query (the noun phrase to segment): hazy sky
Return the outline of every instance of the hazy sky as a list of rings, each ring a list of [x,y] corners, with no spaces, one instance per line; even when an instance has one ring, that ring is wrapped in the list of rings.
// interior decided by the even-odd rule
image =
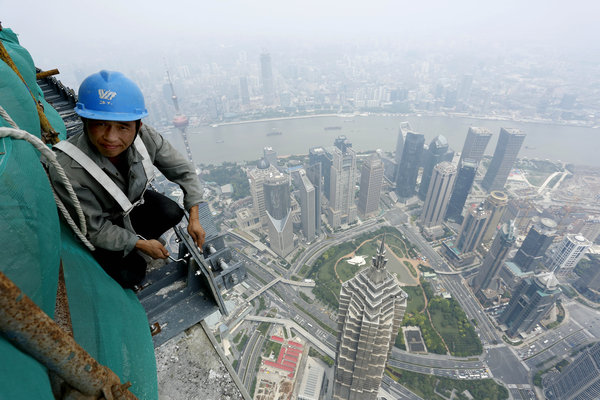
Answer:
[[[136,51],[152,51],[163,54],[172,46],[190,51],[213,45],[252,42],[267,48],[275,41],[287,41],[291,44],[311,42],[334,42],[375,39],[394,40],[416,46],[451,43],[455,46],[492,42],[514,47],[532,43],[550,45],[560,49],[594,51],[598,49],[600,0],[512,0],[496,1],[474,0],[437,1],[427,0],[397,1],[309,0],[298,1],[278,0],[215,0],[205,1],[169,0],[165,1],[145,0],[104,0],[100,1],[68,0],[43,1],[33,0],[0,0],[2,26],[13,28],[20,36],[21,43],[29,49],[37,63],[47,68],[75,60],[90,59],[131,58],[134,63]]]

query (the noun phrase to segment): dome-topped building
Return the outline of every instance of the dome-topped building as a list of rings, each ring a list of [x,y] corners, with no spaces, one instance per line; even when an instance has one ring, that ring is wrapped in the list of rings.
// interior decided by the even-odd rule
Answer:
[[[263,170],[268,169],[270,165],[269,161],[265,158],[261,158],[257,163],[257,168]]]

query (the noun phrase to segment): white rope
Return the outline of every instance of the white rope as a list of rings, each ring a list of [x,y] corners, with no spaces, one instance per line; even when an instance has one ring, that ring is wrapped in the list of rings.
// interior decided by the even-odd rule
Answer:
[[[14,128],[0,127],[0,138],[9,137],[30,142],[52,165],[56,170],[67,191],[75,209],[79,222],[79,228],[75,223],[63,203],[52,189],[54,197],[58,207],[71,228],[80,240],[91,250],[95,250],[95,248],[85,236],[87,233],[87,228],[85,218],[78,199],[72,187],[72,186],[63,169],[56,159],[54,152],[47,147],[39,138],[23,130],[20,130],[4,109],[0,105],[0,116],[6,120]]]
[[[72,218],[70,214],[62,201],[55,192],[53,187],[51,187],[54,198],[56,203],[64,218],[75,234],[86,246],[90,251],[94,251],[95,247],[89,241],[80,229]],[[76,210],[82,210],[78,201],[77,204],[74,204]],[[86,228],[85,219],[83,222],[83,227]],[[79,218],[79,212],[78,215]]]
[[[12,119],[2,106],[0,106],[0,116],[6,120],[14,129],[18,129],[18,127],[16,123]]]

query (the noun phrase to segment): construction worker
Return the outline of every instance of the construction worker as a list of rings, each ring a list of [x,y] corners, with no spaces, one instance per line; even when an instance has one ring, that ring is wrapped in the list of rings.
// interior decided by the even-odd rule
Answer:
[[[86,78],[80,86],[75,111],[81,118],[85,131],[55,145],[57,159],[65,171],[78,198],[87,223],[87,238],[96,248],[92,254],[107,273],[125,288],[134,288],[142,282],[146,273],[147,264],[139,251],[155,259],[165,259],[170,255],[159,239],[161,235],[180,221],[184,214],[183,210],[172,200],[148,188],[155,166],[169,180],[178,184],[184,192],[184,206],[189,212],[188,232],[196,244],[202,249],[205,233],[199,221],[198,205],[202,200],[202,191],[194,166],[177,151],[157,131],[141,122],[142,118],[148,115],[142,93],[136,84],[119,72],[103,70]],[[49,172],[55,191],[76,221],[74,207],[65,187],[59,181],[56,170],[50,168]]]

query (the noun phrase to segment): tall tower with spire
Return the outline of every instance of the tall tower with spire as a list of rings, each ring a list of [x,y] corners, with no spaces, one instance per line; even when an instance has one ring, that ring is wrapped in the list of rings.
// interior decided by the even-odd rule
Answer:
[[[372,265],[362,270],[355,276],[343,284],[341,288],[338,315],[338,331],[333,398],[339,400],[376,400],[388,356],[392,348],[406,309],[408,295],[400,288],[397,278],[385,268],[387,261],[385,257],[384,237],[376,255],[372,259]]]
[[[168,69],[167,72],[167,76],[171,91],[172,95],[172,99],[175,109],[175,115],[172,122],[175,127],[178,128],[182,136],[186,150],[187,156],[189,161],[195,165],[193,159],[192,154],[187,135],[186,130],[189,124],[189,119],[180,110],[178,101],[170,76]]]

